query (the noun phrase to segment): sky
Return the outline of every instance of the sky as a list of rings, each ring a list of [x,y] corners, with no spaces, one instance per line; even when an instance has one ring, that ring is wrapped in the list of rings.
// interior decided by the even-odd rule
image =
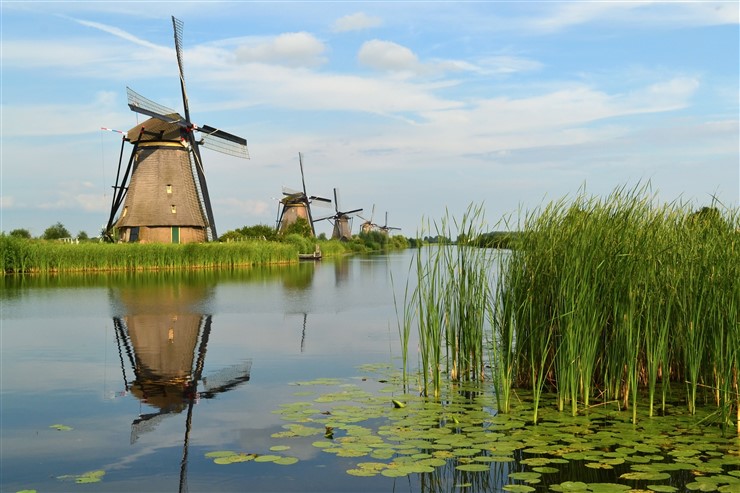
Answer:
[[[146,119],[127,107],[126,87],[166,106],[182,111],[171,15],[183,22],[183,64],[192,122],[219,128],[248,139],[248,161],[205,149],[202,153],[218,233],[256,224],[274,225],[283,188],[301,189],[299,151],[303,156],[307,194],[331,198],[338,188],[340,210],[364,208],[360,215],[409,237],[432,235],[443,218],[461,218],[470,206],[481,207],[488,230],[515,229],[523,217],[555,200],[570,200],[580,195],[605,199],[618,188],[649,190],[657,203],[680,203],[692,209],[714,205],[737,209],[740,196],[740,15],[738,2],[541,1],[233,2],[23,2],[1,1],[0,230],[27,229],[36,237],[59,221],[74,235],[81,231],[96,237],[108,219],[122,140],[120,134],[100,127],[126,131]],[[315,218],[332,214],[333,207],[312,209]],[[329,221],[319,221],[316,232],[331,234]],[[124,165],[132,146],[124,142]]]

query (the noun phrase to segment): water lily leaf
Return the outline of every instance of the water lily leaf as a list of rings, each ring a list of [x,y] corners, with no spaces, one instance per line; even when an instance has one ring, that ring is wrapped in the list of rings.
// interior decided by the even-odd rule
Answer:
[[[299,459],[295,457],[289,456],[284,456],[286,457],[281,457],[273,461],[275,464],[282,465],[291,465],[296,463],[299,462]]]
[[[354,476],[365,477],[370,477],[378,475],[380,471],[366,469],[356,468],[354,469],[350,469],[346,470],[347,473]]]
[[[256,462],[273,462],[281,458],[281,456],[275,455],[265,454],[267,455],[261,455],[254,458],[255,463]]]
[[[648,485],[648,489],[659,493],[671,493],[677,491],[677,488],[673,486],[667,485]]]
[[[621,479],[640,480],[662,480],[670,478],[670,474],[663,472],[644,472],[635,471],[631,472],[625,473],[620,476]]]
[[[490,471],[490,466],[485,464],[477,464],[474,463],[470,464],[464,464],[456,466],[456,470],[471,472],[483,472]]]
[[[407,476],[407,473],[398,469],[399,468],[390,468],[390,467],[381,471],[381,475],[388,477],[402,477]]]
[[[67,425],[59,424],[54,424],[49,426],[49,427],[55,429],[59,431],[69,431],[73,430],[73,428]]]
[[[617,493],[626,491],[631,490],[631,487],[627,485],[615,483],[589,483],[588,488],[591,492],[596,493]]]
[[[740,483],[734,483],[725,485],[719,487],[718,490],[721,493],[740,493]]]
[[[711,492],[717,490],[717,484],[713,483],[690,482],[685,485],[686,489],[692,491]]]
[[[559,469],[552,467],[545,466],[541,466],[539,467],[535,467],[534,466],[533,471],[540,473],[546,474],[550,474],[559,472]]]
[[[567,481],[559,484],[550,485],[550,490],[558,492],[576,492],[587,491],[588,487],[586,483],[580,482]]]
[[[535,491],[535,488],[525,485],[520,485],[512,484],[510,485],[504,485],[502,488],[503,490],[518,493],[526,493],[530,492]]]
[[[270,447],[270,450],[273,451],[282,451],[289,450],[291,447],[287,445],[277,445]]]
[[[509,479],[521,480],[527,482],[541,478],[541,473],[533,472],[515,472],[508,475]]]
[[[229,451],[213,451],[205,454],[205,457],[209,458],[213,458],[226,457],[237,454],[235,453],[237,452]]]
[[[15,493],[37,493],[37,490],[33,489],[27,489],[25,490],[20,490]]]

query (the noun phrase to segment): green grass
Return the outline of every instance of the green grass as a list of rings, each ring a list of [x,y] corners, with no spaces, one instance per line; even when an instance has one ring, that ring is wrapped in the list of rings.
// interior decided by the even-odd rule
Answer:
[[[80,272],[97,271],[126,271],[172,269],[212,268],[217,269],[280,263],[298,262],[298,253],[312,253],[318,243],[324,256],[329,257],[358,252],[372,252],[373,248],[361,239],[345,242],[333,240],[319,240],[294,234],[277,241],[268,241],[257,239],[247,239],[243,241],[177,244],[147,243],[112,244],[92,242],[71,244],[52,241],[23,239],[0,234],[0,260],[3,274]],[[386,249],[406,248],[407,243],[403,237],[393,237],[380,245]]]

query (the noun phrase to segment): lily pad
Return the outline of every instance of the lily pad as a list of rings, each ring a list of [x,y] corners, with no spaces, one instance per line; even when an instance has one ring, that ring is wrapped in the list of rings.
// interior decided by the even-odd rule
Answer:
[[[67,425],[59,424],[54,424],[49,426],[49,427],[57,430],[58,431],[69,431],[73,430],[73,428]]]
[[[472,463],[470,464],[464,464],[456,466],[456,470],[471,472],[486,472],[491,470],[490,466],[485,464]]]

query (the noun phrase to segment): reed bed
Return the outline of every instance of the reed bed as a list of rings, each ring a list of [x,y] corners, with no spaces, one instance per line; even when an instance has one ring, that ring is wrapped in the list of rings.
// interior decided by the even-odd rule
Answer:
[[[619,189],[603,200],[580,196],[574,200],[554,202],[524,218],[516,247],[500,266],[502,273],[493,303],[498,314],[494,331],[509,335],[516,363],[509,384],[531,387],[537,400],[543,391],[556,392],[559,408],[576,414],[594,404],[612,401],[632,410],[633,422],[637,419],[637,405],[647,405],[651,415],[664,411],[671,389],[682,389],[683,399],[690,414],[702,403],[712,402],[723,425],[735,421],[740,433],[738,374],[740,367],[740,223],[737,212],[706,208],[694,213],[679,202],[658,206],[645,189]],[[538,418],[536,404],[533,420]]]
[[[700,405],[715,405],[718,423],[740,427],[740,318],[740,217],[737,211],[706,207],[697,212],[678,202],[660,205],[645,188],[619,189],[602,199],[581,196],[551,203],[523,216],[512,250],[504,252],[472,247],[483,225],[481,207],[470,207],[460,223],[445,218],[435,227],[439,237],[453,238],[451,224],[459,231],[457,244],[441,244],[420,249],[413,260],[418,284],[410,294],[408,286],[402,322],[398,324],[404,351],[408,351],[408,335],[414,326],[419,332],[420,390],[425,395],[439,396],[442,374],[455,381],[483,378],[483,367],[489,366],[500,413],[509,411],[515,388],[531,388],[534,401],[533,422],[539,421],[539,403],[543,393],[554,393],[559,410],[577,415],[598,404],[613,403],[628,411],[636,422],[638,406],[647,406],[650,416],[665,412],[668,401],[680,398],[692,415]]]
[[[116,244],[94,243],[67,244],[49,241],[19,239],[7,236],[0,236],[0,245],[3,273],[40,273],[94,271],[123,271],[204,268],[226,268],[298,261],[299,245],[289,242],[268,242],[260,240],[224,243],[156,244]]]

